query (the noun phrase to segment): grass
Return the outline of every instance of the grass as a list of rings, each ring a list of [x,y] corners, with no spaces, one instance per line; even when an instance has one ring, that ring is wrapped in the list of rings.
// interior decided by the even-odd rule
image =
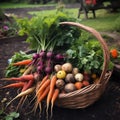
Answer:
[[[90,11],[89,15],[88,13],[89,19],[85,20],[87,19],[84,19],[84,14],[81,14],[79,19],[80,23],[81,23],[88,26],[95,28],[96,30],[103,31],[113,31],[115,30],[115,26],[116,26],[115,22],[118,17],[120,18],[120,13],[110,13],[106,10],[102,9],[100,10],[96,10],[96,19],[94,19],[92,14]],[[0,8],[18,8],[33,7],[39,7],[44,5],[41,4],[34,4],[20,3],[16,4],[18,3],[1,3],[0,6]],[[56,13],[56,9],[52,10],[48,10],[38,11],[29,12],[29,14],[36,15],[46,16],[51,14],[55,14]],[[72,17],[73,17],[77,18],[78,14],[78,8],[72,9],[66,9],[64,8],[63,10]],[[50,5],[54,5],[55,7],[55,4],[48,4],[44,6]],[[117,23],[118,27],[120,27],[120,23]]]
[[[47,6],[49,5],[50,7],[50,5],[53,6],[56,4],[44,4],[46,5],[39,4],[35,4],[21,3],[14,3],[2,2],[4,3],[0,3],[0,8],[4,9],[11,8],[27,8],[34,7]]]
[[[94,28],[98,30],[105,31],[114,31],[115,27],[115,25],[116,25],[114,21],[116,21],[116,20],[120,15],[119,13],[110,13],[105,10],[99,10],[95,12],[97,13],[96,14],[97,18],[95,19],[82,20],[81,23]]]
[[[79,19],[80,23],[81,23],[88,26],[95,28],[96,30],[103,31],[114,31],[115,27],[115,25],[116,25],[114,21],[116,21],[117,18],[120,17],[120,14],[118,13],[111,13],[105,10],[98,10],[96,11],[96,15],[97,17],[95,19],[93,18],[92,13],[90,13],[88,14],[89,18],[90,19],[84,19],[84,14],[81,14],[80,18]],[[44,11],[39,11],[29,12],[29,14],[37,15],[46,16],[52,14],[53,14],[57,11],[55,10],[48,10]],[[68,12],[66,13],[73,17],[77,18],[78,13],[78,9],[65,9],[64,12]]]

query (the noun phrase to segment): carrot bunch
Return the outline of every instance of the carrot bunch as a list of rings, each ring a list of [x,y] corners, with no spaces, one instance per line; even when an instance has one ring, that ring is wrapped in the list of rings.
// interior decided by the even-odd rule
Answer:
[[[35,79],[33,74],[28,74],[30,75],[24,75],[19,77],[5,78],[0,79],[3,80],[7,80],[13,82],[9,84],[2,87],[1,88],[1,89],[6,88],[17,88],[21,89],[21,92],[14,98],[8,103],[8,105],[14,100],[20,97],[22,97],[18,105],[19,107],[20,103],[24,102],[22,103],[24,103],[26,96],[34,91],[35,85],[34,87]]]
[[[51,76],[51,79],[47,74],[42,80],[40,85],[36,92],[36,102],[34,110],[35,112],[39,104],[42,104],[40,103],[44,100],[46,100],[47,107],[46,110],[48,112],[49,105],[51,104],[51,112],[53,107],[53,106],[55,102],[55,101],[57,98],[59,94],[59,89],[55,88],[56,81],[57,79],[56,75]]]

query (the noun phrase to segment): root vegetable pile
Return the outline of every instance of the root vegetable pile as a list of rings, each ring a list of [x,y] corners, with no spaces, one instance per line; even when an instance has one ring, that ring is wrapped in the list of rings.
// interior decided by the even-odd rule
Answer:
[[[41,105],[43,101],[46,101],[46,106],[47,104],[46,111],[48,115],[49,108],[50,106],[51,114],[52,116],[52,110],[56,100],[58,99],[60,94],[66,94],[78,90],[95,82],[96,84],[96,79],[100,79],[98,78],[100,77],[95,74],[90,74],[82,71],[80,72],[78,68],[74,67],[73,66],[72,64],[68,62],[61,64],[53,64],[53,68],[49,73],[44,70],[38,71],[38,69],[35,69],[36,65],[39,65],[35,63],[38,61],[39,63],[39,56],[37,61],[37,59],[33,58],[32,62],[30,62],[30,65],[34,66],[34,71],[29,71],[29,74],[24,75],[24,72],[23,75],[19,77],[3,78],[0,80],[5,80],[12,83],[9,84],[2,87],[1,88],[1,89],[12,88],[20,89],[21,91],[20,93],[7,104],[7,106],[11,104],[10,103],[19,98],[21,98],[19,104],[17,105],[23,104],[24,100],[28,95],[32,95],[34,92],[34,100],[35,104],[33,110],[35,113],[38,108],[41,110]],[[57,68],[59,65],[59,69]],[[19,108],[19,107],[20,106],[16,107]]]

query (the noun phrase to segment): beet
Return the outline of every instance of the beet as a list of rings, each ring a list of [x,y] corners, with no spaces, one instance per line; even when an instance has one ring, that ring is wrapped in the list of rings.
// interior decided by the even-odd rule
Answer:
[[[45,51],[41,51],[39,54],[40,57],[43,58],[46,56],[46,52]]]

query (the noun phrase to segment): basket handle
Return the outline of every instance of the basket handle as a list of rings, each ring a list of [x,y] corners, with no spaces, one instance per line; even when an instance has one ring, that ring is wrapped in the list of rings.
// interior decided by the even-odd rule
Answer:
[[[61,22],[60,25],[69,25],[78,27],[90,33],[98,39],[100,43],[103,50],[103,58],[104,56],[103,69],[99,80],[99,84],[100,82],[101,84],[104,79],[105,75],[107,71],[108,65],[110,58],[109,50],[107,45],[105,41],[102,37],[99,32],[98,32],[94,29],[92,28],[79,23],[71,22]]]

